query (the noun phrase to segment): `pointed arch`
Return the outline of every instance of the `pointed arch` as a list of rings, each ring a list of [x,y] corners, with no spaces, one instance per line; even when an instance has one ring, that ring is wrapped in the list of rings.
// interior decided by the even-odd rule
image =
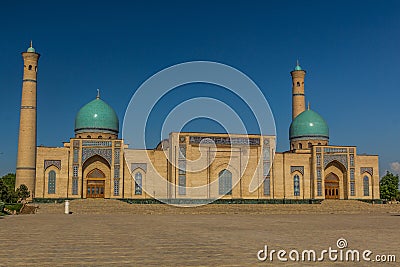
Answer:
[[[92,170],[87,174],[87,178],[106,178],[105,174],[100,170],[97,168],[96,168]]]

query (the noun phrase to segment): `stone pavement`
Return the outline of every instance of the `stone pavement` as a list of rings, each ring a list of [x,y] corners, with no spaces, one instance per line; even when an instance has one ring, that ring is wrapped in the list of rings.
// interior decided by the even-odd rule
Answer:
[[[270,266],[271,262],[258,262],[256,253],[266,245],[271,249],[299,250],[310,249],[321,250],[330,247],[336,248],[336,240],[342,236],[347,240],[349,249],[370,249],[376,254],[397,254],[397,265],[400,259],[400,213],[396,208],[388,211],[383,208],[381,212],[355,212],[346,215],[341,212],[318,214],[312,212],[297,214],[274,214],[260,213],[260,205],[254,205],[255,212],[251,213],[251,207],[237,207],[226,205],[193,209],[172,208],[164,205],[132,205],[116,202],[107,205],[128,205],[128,209],[118,210],[111,215],[106,211],[96,213],[85,209],[89,206],[93,208],[108,204],[104,199],[99,202],[71,202],[71,211],[77,211],[70,215],[62,214],[62,205],[52,204],[42,209],[40,214],[32,215],[7,216],[0,219],[0,266]],[[276,260],[271,263],[282,266],[304,266],[305,262],[297,264],[291,262],[281,263]],[[310,205],[291,205],[291,209],[308,209]],[[331,262],[326,261],[321,263],[313,263],[314,266],[332,266]],[[370,266],[372,263],[360,262],[352,266]],[[350,263],[336,263],[340,266],[346,266]],[[388,266],[388,264],[376,264],[376,266]],[[283,211],[289,209],[281,205]]]

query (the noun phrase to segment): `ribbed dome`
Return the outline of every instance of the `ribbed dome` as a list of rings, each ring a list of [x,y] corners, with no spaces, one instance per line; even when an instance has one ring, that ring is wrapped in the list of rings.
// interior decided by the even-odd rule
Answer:
[[[293,121],[290,126],[289,134],[289,138],[292,139],[302,137],[320,137],[324,139],[329,139],[329,129],[327,124],[323,118],[317,113],[311,110],[306,110],[297,116]]]
[[[119,121],[116,113],[112,107],[98,97],[96,99],[90,102],[81,108],[77,114],[75,121],[75,133],[96,132],[118,134],[119,130]]]

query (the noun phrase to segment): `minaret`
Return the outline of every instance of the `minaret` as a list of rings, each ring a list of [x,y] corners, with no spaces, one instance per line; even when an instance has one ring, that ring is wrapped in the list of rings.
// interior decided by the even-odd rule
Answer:
[[[20,112],[20,118],[17,161],[16,172],[16,188],[22,184],[26,185],[31,193],[31,198],[34,197],[36,170],[36,129],[37,125],[36,118],[37,120],[36,108],[37,102],[36,98],[37,94],[37,69],[38,61],[40,56],[32,46],[32,40],[30,46],[22,55],[24,62],[21,107]]]
[[[297,59],[297,64],[295,68],[291,73],[292,79],[292,120],[305,110],[305,103],[304,84],[304,80],[306,73],[300,66],[298,61]]]

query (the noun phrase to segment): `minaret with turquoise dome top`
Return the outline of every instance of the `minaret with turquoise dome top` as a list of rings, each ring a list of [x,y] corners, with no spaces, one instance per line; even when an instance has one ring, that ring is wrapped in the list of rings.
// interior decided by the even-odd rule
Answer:
[[[305,110],[305,101],[304,82],[306,71],[302,69],[300,65],[298,59],[297,62],[296,66],[292,72],[291,71],[292,81],[292,120]]]
[[[16,170],[16,188],[23,184],[27,186],[31,193],[31,198],[34,198],[36,173],[36,159],[37,115],[36,111],[37,107],[37,77],[38,61],[40,56],[33,47],[31,41],[30,46],[27,51],[22,53],[24,64],[21,105],[20,112],[19,137],[18,142],[18,150]]]
[[[289,132],[290,146],[292,151],[296,150],[311,149],[315,145],[328,145],[329,139],[329,129],[327,124],[323,118],[316,112],[310,109],[309,104],[307,110],[305,108],[304,80],[306,72],[300,67],[298,60],[295,68],[291,73],[293,83],[292,84],[292,122],[290,126]]]

